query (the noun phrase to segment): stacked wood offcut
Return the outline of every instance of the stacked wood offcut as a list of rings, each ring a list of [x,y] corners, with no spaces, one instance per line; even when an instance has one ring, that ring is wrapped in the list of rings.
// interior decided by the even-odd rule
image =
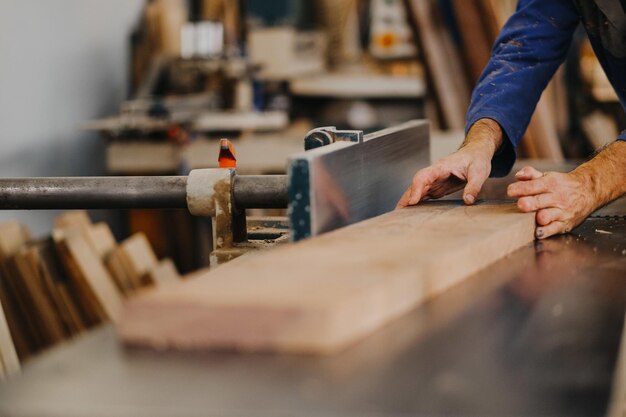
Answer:
[[[180,277],[171,261],[167,259],[159,262],[145,236],[137,233],[118,245],[108,225],[104,223],[93,224],[86,213],[78,211],[62,214],[57,218],[51,236],[43,239],[32,239],[27,229],[15,221],[0,223],[0,376],[17,372],[22,361],[44,349],[79,334],[87,329],[104,322],[117,320],[124,298],[138,292],[143,288],[177,281]]]
[[[488,62],[492,48],[500,30],[514,10],[515,2],[496,0],[453,0],[442,2],[435,0],[403,0],[408,11],[409,19],[421,53],[421,59],[424,65],[430,92],[431,106],[435,109],[430,116],[441,129],[464,129],[464,118],[473,88]],[[564,91],[558,87],[563,75],[559,72],[542,97],[537,107],[522,143],[522,156],[549,159],[556,161],[563,161],[563,153],[559,141],[559,130],[567,126],[567,114],[559,113],[559,109],[566,109]]]

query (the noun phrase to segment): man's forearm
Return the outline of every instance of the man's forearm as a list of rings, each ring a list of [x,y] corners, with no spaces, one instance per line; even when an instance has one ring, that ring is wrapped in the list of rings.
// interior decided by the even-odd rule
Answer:
[[[489,118],[497,120],[514,147],[520,143],[529,121],[543,90],[559,66],[564,61],[574,33],[580,21],[580,17],[572,0],[519,0],[517,10],[508,20],[494,44],[491,57],[485,70],[476,84],[473,93],[467,116],[468,127],[480,119]]]
[[[572,174],[578,177],[582,181],[587,184],[597,203],[597,207],[603,206],[625,194],[626,194],[626,142],[619,140],[612,143],[597,154],[594,158],[575,169]]]
[[[492,157],[500,147],[503,141],[503,133],[501,127],[496,121],[487,118],[483,118],[474,123],[470,129],[461,147],[462,148],[469,146],[479,146],[484,147],[487,153]]]

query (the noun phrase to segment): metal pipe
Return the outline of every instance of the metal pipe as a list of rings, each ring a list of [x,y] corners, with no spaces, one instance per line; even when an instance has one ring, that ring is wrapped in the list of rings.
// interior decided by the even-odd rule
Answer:
[[[286,208],[288,204],[288,179],[287,175],[238,175],[234,177],[233,189],[235,206],[242,209],[249,208]]]
[[[186,208],[186,190],[187,176],[112,177],[76,177],[20,178],[0,179],[0,209],[105,209],[158,208]]]
[[[122,176],[112,177],[74,177],[8,178],[0,179],[0,210],[23,209],[35,210],[48,209],[114,209],[153,208],[187,208],[186,195],[187,176],[148,176],[142,177]],[[270,176],[235,176],[233,191],[235,203],[239,208],[287,208],[287,175]]]

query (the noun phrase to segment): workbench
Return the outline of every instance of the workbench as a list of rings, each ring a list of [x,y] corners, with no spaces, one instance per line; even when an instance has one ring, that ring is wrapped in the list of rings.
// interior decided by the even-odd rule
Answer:
[[[609,403],[623,404],[626,394],[615,388],[616,366],[622,341],[626,300],[626,198],[601,210],[602,217],[591,217],[569,235],[538,242],[521,249],[337,355],[322,357],[225,352],[199,353],[158,352],[123,348],[118,341],[114,329],[108,325],[49,351],[25,365],[22,374],[0,386],[0,415],[5,416],[233,416],[435,416],[605,416]],[[491,181],[486,193],[489,198],[502,198],[506,180]]]

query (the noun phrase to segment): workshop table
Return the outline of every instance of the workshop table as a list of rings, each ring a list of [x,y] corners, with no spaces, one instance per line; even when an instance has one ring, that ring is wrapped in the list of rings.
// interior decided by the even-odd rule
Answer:
[[[53,349],[26,364],[23,373],[0,386],[0,416],[222,416],[382,417],[387,416],[558,416],[569,417],[606,415],[610,403],[623,405],[625,395],[615,377],[624,378],[623,369],[616,370],[622,338],[626,300],[626,200],[621,200],[585,221],[574,233],[526,246],[338,354],[326,357],[225,352],[158,352],[121,347],[112,326],[105,326]]]

